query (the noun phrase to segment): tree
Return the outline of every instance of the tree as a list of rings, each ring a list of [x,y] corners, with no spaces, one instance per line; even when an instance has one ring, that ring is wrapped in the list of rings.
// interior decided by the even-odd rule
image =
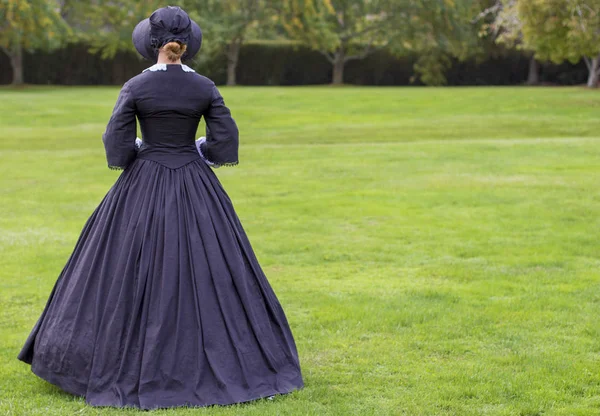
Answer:
[[[241,46],[251,37],[256,36],[261,32],[267,31],[271,27],[269,19],[271,15],[270,1],[264,0],[185,0],[184,4],[187,12],[197,21],[206,36],[207,41],[203,42],[203,46],[209,55],[225,49],[227,58],[227,85],[236,85],[236,74]]]
[[[70,33],[70,29],[60,14],[60,5],[57,1],[47,0],[3,0],[0,4],[0,47],[8,55],[13,73],[12,85],[19,85],[24,83],[23,68],[23,50],[50,49],[58,47],[65,41]]]
[[[268,0],[182,0],[181,5],[200,26],[206,36],[203,45],[203,50],[209,53],[216,52],[225,46],[228,59],[228,85],[234,85],[236,81],[235,77],[241,45],[251,36],[265,31],[272,26],[268,25]],[[160,0],[94,0],[90,1],[64,0],[69,1],[68,18],[78,30],[79,37],[91,47],[91,51],[100,53],[103,58],[112,58],[119,51],[135,50],[131,41],[132,30],[139,21],[147,17],[155,10],[165,4]]]
[[[471,24],[474,15],[480,11],[475,0],[415,0],[405,5],[402,12],[398,14],[394,24],[406,28],[399,41],[391,44],[391,50],[397,55],[409,54],[419,56],[414,68],[423,83],[429,85],[441,85],[446,83],[445,71],[452,65],[452,59],[464,60],[482,53],[482,47],[477,35],[476,27]]]
[[[284,0],[281,5],[280,12],[281,21],[287,33],[292,39],[301,41],[310,47],[322,53],[332,65],[333,72],[332,79],[333,84],[342,84],[345,64],[352,60],[362,59],[379,49],[387,47],[400,33],[399,28],[393,24],[393,20],[396,7],[393,0]]]
[[[517,7],[517,0],[495,0],[491,6],[485,8],[477,17],[474,21],[485,21],[481,27],[482,34],[487,34],[491,35],[496,43],[504,45],[509,48],[523,49],[523,40],[522,23],[519,17]],[[533,51],[528,51],[530,58],[527,85],[535,85],[539,84],[539,65],[537,60]]]
[[[131,38],[134,27],[142,20],[150,16],[152,12],[160,7],[163,2],[159,0],[89,0],[85,1],[75,0],[66,0],[63,9],[63,14],[76,31],[78,38],[88,45],[92,53],[100,53],[102,58],[106,59],[113,58],[119,51],[135,51]]]
[[[588,87],[597,87],[600,76],[600,0],[519,0],[516,5],[522,24],[524,46],[535,51],[537,57],[559,63],[565,60],[575,63],[583,59],[588,67]]]
[[[326,56],[333,68],[332,84],[341,84],[346,63],[352,60],[362,59],[379,49],[388,48],[397,55],[410,54],[420,54],[414,69],[420,74],[423,81],[428,84],[440,84],[445,82],[444,72],[450,63],[450,57],[466,57],[469,52],[469,46],[473,46],[472,37],[466,33],[472,31],[468,24],[472,16],[471,0],[461,0],[457,2],[453,0],[284,0],[281,14],[283,24],[289,36],[306,44]]]

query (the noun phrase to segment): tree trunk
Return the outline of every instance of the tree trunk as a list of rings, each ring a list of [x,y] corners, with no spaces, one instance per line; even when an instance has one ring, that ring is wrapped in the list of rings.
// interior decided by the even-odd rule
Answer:
[[[530,59],[529,66],[529,70],[528,74],[527,85],[539,85],[539,64],[536,59],[534,55],[532,55]]]
[[[334,56],[333,69],[333,74],[332,85],[342,85],[344,81],[344,70],[346,61],[345,60],[345,54],[343,49],[341,49],[336,52]]]
[[[236,85],[236,74],[239,58],[239,54],[241,46],[241,40],[235,38],[229,45],[227,53],[227,85],[232,86]]]
[[[13,72],[13,76],[12,85],[24,85],[23,66],[23,57],[22,48],[20,45],[16,45],[13,47],[5,50],[9,58],[11,66]]]
[[[590,60],[590,64],[588,68],[589,69],[589,73],[587,85],[590,88],[594,88],[598,87],[598,83],[600,78],[600,55]]]

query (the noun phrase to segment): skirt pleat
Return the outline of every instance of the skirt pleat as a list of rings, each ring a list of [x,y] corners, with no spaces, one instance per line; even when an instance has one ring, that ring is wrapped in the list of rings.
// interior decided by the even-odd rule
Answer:
[[[296,346],[283,310],[260,266],[229,198],[211,169],[199,159],[177,169],[170,169],[154,161],[138,159],[125,170],[86,223],[73,252],[57,281],[44,310],[19,355],[19,359],[31,364],[34,373],[70,393],[85,396],[88,403],[95,406],[138,407],[143,409],[237,403],[289,392],[303,386]]]

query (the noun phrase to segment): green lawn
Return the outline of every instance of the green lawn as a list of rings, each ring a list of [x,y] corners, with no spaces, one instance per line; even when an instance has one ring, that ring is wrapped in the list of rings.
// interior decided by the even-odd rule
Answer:
[[[260,260],[288,316],[297,341],[306,385],[300,392],[239,406],[154,411],[153,415],[600,415],[600,92],[574,88],[313,88],[222,88],[222,92],[241,129],[241,164],[217,171],[238,212]],[[0,413],[12,415],[135,415],[136,411],[93,408],[34,376],[16,357],[72,249],[84,223],[119,174],[106,168],[101,136],[119,91],[115,88],[60,88],[36,87],[18,91],[0,88]]]

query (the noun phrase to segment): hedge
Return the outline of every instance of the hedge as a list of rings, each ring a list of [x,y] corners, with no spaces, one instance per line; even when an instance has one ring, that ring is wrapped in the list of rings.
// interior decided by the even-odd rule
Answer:
[[[89,53],[87,45],[76,44],[51,52],[24,53],[24,75],[26,83],[35,84],[89,85],[119,85],[152,64],[131,52],[121,52],[114,59],[104,60],[99,56]],[[320,53],[298,45],[287,43],[262,42],[244,45],[241,50],[237,75],[237,82],[242,85],[297,85],[328,84],[331,79],[331,65]],[[517,51],[506,51],[483,60],[455,61],[446,74],[448,85],[520,85],[527,80],[529,58]],[[348,62],[345,72],[345,83],[360,85],[420,85],[410,82],[415,78],[413,68],[417,56],[395,57],[383,50],[362,60]],[[584,62],[574,65],[567,63],[559,65],[544,63],[541,67],[540,81],[544,83],[563,85],[582,84],[586,82],[587,72]],[[224,84],[226,80],[226,59],[223,53],[209,58],[201,53],[199,57],[188,64],[217,83]],[[0,52],[0,84],[11,83],[12,72],[8,58]]]

